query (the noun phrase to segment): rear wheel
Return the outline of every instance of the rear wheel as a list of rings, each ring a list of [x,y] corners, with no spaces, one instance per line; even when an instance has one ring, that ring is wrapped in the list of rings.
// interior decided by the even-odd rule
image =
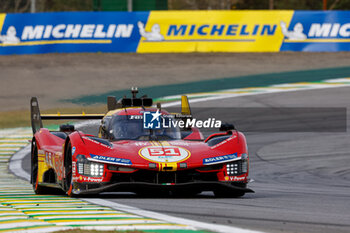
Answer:
[[[32,147],[31,172],[31,178],[34,192],[37,194],[50,194],[52,193],[52,189],[41,185],[38,182],[39,176],[38,172],[39,168],[38,159],[38,149],[35,141],[34,139],[32,143]]]
[[[71,144],[72,143],[68,142],[65,153],[64,160],[65,177],[64,180],[64,191],[68,194],[66,195],[71,196],[75,195],[72,193],[73,186],[72,181],[72,151]]]

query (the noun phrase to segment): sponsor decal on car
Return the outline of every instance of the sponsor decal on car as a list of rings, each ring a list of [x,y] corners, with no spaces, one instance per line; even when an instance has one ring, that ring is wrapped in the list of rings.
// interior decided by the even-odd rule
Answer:
[[[156,162],[165,162],[169,163],[174,162],[180,162],[185,160],[191,156],[189,155],[191,155],[189,151],[181,147],[171,146],[150,146],[142,148],[139,151],[139,155],[145,159],[149,161]]]
[[[76,150],[76,147],[72,147],[72,155],[74,155]]]
[[[73,176],[72,181],[75,182],[101,182],[103,181],[103,177],[99,177],[99,178],[94,177],[82,176],[80,175],[79,177],[75,176]]]
[[[72,161],[72,169],[73,177],[77,176],[76,175],[76,162],[74,161]]]
[[[91,158],[90,160],[94,160],[95,161],[109,163],[125,165],[132,165],[132,164],[131,160],[127,159],[111,157],[106,156],[96,155],[90,154]]]
[[[246,177],[242,177],[232,176],[225,176],[225,180],[228,181],[242,181],[246,179]]]
[[[83,181],[86,182],[102,182],[103,178],[104,177],[99,178],[87,177],[83,177]]]
[[[219,163],[233,161],[239,159],[241,159],[237,157],[237,153],[233,153],[235,154],[232,154],[220,156],[208,158],[203,159],[203,164],[205,165],[209,165]]]
[[[45,152],[45,155],[46,163],[52,167],[52,153],[48,152]]]

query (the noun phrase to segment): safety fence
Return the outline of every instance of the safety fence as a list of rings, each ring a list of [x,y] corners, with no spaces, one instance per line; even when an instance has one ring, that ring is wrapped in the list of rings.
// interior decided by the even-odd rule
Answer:
[[[350,51],[350,11],[263,11],[167,11],[133,12],[70,12],[48,13],[0,14],[0,54],[23,54],[89,52],[126,52],[149,53],[196,52],[268,52],[291,51],[309,51],[313,52],[328,51]]]

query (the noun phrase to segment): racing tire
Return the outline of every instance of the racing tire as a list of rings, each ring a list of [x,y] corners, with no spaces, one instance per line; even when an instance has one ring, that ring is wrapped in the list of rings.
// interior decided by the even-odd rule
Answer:
[[[64,167],[65,171],[64,186],[64,190],[69,197],[75,196],[72,191],[73,190],[72,177],[72,151],[71,144],[72,143],[68,142],[65,152],[64,157]]]
[[[35,140],[33,140],[32,145],[31,165],[31,179],[33,187],[34,193],[40,195],[49,194],[53,194],[53,190],[51,188],[40,185],[38,183],[39,176],[38,175],[38,167],[39,169],[38,162],[38,149]]]

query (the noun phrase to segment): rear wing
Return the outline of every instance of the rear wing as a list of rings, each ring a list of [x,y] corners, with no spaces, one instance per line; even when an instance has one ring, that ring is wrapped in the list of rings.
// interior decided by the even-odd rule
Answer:
[[[78,114],[58,114],[60,113],[54,114],[45,114],[41,115],[40,112],[38,101],[36,97],[32,97],[30,102],[31,110],[31,122],[33,133],[34,135],[41,128],[43,128],[42,120],[84,120],[97,119],[101,119],[106,115],[104,114],[84,114],[86,113]]]

